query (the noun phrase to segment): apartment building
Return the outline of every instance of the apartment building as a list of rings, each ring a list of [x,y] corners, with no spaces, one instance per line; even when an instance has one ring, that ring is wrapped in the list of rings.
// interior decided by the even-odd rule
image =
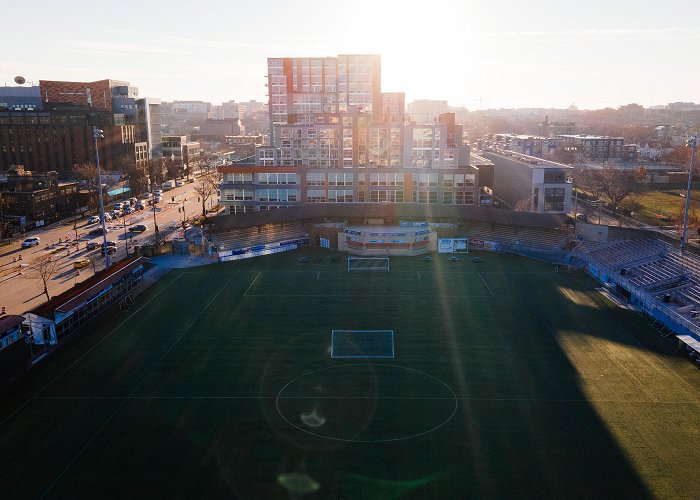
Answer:
[[[445,113],[427,120],[409,121],[405,113],[405,98],[402,92],[381,93],[381,60],[379,55],[360,54],[313,58],[268,58],[269,113],[271,144],[256,148],[256,166],[237,164],[218,167],[223,176],[220,199],[229,214],[307,204],[332,203],[414,203],[422,204],[471,205],[479,203],[478,169],[469,165],[469,149],[462,144],[462,127],[455,123],[453,114]]]

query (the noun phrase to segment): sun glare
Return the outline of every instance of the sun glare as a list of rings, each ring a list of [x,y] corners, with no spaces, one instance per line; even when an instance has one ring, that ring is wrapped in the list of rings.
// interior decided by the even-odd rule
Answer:
[[[384,91],[405,91],[409,100],[427,98],[439,99],[441,95],[464,95],[466,99],[469,70],[461,57],[455,57],[455,53],[465,55],[471,51],[465,38],[473,27],[472,18],[464,2],[449,0],[428,4],[413,2],[372,2],[365,0],[345,5],[343,9],[343,22],[338,31],[335,44],[340,49],[338,53],[361,52],[382,54],[382,86]],[[440,68],[432,72],[430,68]]]

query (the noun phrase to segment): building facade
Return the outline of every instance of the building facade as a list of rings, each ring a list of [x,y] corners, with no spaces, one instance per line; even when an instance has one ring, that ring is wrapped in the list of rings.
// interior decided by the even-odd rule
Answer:
[[[563,140],[562,147],[580,157],[586,160],[597,161],[604,161],[616,159],[623,159],[624,153],[623,149],[624,143],[624,138],[620,137],[598,136],[582,135],[560,135],[559,137]]]
[[[62,179],[71,178],[73,165],[79,163],[95,161],[95,149],[92,130],[95,125],[104,131],[104,139],[98,141],[98,145],[101,163],[108,166],[125,156],[136,159],[136,125],[114,125],[110,114],[79,106],[69,106],[46,111],[0,112],[0,170],[6,170],[15,165],[21,165],[30,170],[39,172],[56,171]]]
[[[404,111],[405,103],[404,93],[381,93],[381,61],[379,55],[362,54],[315,58],[268,58],[269,118],[272,144],[256,148],[256,166],[240,163],[218,167],[223,176],[219,200],[226,208],[226,213],[240,213],[308,204],[333,203],[414,203],[421,204],[474,205],[479,203],[478,170],[469,164],[469,148],[462,144],[462,127],[455,123],[453,114],[445,113],[428,121],[408,121]]]
[[[571,210],[571,202],[572,186],[571,179],[573,167],[530,156],[521,155],[516,153],[502,154],[484,152],[483,156],[493,163],[494,179],[494,197],[509,208],[517,210],[541,213],[566,214]]]
[[[3,202],[3,216],[6,221],[11,221],[17,228],[40,226],[78,213],[80,208],[79,197],[79,182],[59,182],[57,172],[33,172],[26,170],[22,167],[15,167],[6,174],[6,182],[0,188],[1,195]]]
[[[39,98],[39,107],[35,109],[28,105],[17,111],[17,106],[9,106],[7,111],[0,110],[0,170],[5,170],[14,165],[21,165],[30,170],[39,172],[56,171],[60,178],[70,178],[74,163],[95,162],[95,153],[92,128],[97,127],[104,131],[104,137],[98,143],[101,164],[108,167],[126,158],[142,164],[140,143],[145,142],[150,155],[157,154],[160,148],[160,123],[159,100],[152,100],[138,100],[138,89],[127,82],[112,80],[103,80],[92,82],[41,81],[38,87],[14,87],[12,92],[29,91],[32,99]]]

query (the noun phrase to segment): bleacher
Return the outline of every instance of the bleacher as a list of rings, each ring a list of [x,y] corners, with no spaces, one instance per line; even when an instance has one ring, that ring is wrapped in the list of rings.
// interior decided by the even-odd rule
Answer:
[[[577,249],[579,253],[585,254],[586,259],[596,261],[601,265],[611,270],[618,270],[624,268],[632,268],[657,261],[661,260],[668,252],[672,250],[672,247],[658,240],[648,239],[640,240],[619,240],[586,248],[581,245]]]
[[[503,225],[487,223],[477,223],[465,231],[465,236],[471,239],[475,239],[495,242],[510,246],[519,245],[526,247],[530,247],[548,249],[563,249],[570,234],[564,232],[518,226]]]
[[[603,243],[581,242],[574,252],[586,259],[598,271],[605,270],[607,274],[606,282],[615,283],[634,294],[643,307],[654,319],[653,323],[665,337],[683,335],[689,332],[700,338],[700,257],[687,253],[683,253],[677,248],[658,240],[648,239],[644,240],[622,240]]]
[[[221,250],[234,250],[273,243],[288,240],[298,239],[308,235],[308,232],[300,222],[286,222],[283,224],[267,224],[236,229],[214,235],[211,242]]]

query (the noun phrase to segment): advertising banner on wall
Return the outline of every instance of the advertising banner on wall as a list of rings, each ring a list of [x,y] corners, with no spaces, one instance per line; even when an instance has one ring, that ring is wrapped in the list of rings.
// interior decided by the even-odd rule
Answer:
[[[438,241],[438,253],[459,253],[468,252],[468,246],[469,240],[466,238],[439,238]]]

